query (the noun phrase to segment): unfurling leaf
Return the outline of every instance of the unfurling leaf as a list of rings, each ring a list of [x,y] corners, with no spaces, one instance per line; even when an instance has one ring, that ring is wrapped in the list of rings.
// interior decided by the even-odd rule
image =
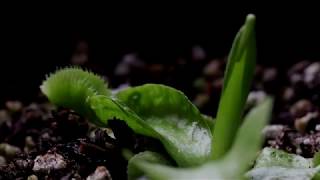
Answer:
[[[255,15],[248,15],[244,24],[236,36],[228,58],[228,63],[225,72],[223,88],[219,104],[213,135],[215,143],[213,145],[213,159],[218,159],[228,152],[235,138],[235,135],[242,122],[242,118],[243,112],[254,74],[256,59],[255,25]]]
[[[144,175],[150,179],[159,180],[169,180],[192,179],[198,180],[199,179],[203,180],[216,179],[222,180],[237,179],[242,179],[253,163],[264,139],[262,131],[265,126],[268,122],[271,116],[273,100],[271,98],[267,98],[266,100],[250,111],[248,115],[246,116],[243,124],[237,133],[237,135],[231,150],[222,158],[218,160],[205,163],[205,164],[197,167],[179,168],[159,164],[141,160],[131,161],[134,165],[146,174]]]
[[[148,84],[140,86],[129,88],[123,90],[117,93],[115,97],[111,98],[107,96],[92,96],[89,101],[93,110],[102,122],[106,124],[108,120],[114,118],[125,121],[135,132],[159,139],[163,144],[168,152],[179,166],[193,166],[202,164],[210,159],[211,153],[211,146],[212,138],[210,129],[207,124],[207,121],[210,121],[208,117],[202,115],[199,111],[188,99],[182,92],[168,86],[153,84]]]

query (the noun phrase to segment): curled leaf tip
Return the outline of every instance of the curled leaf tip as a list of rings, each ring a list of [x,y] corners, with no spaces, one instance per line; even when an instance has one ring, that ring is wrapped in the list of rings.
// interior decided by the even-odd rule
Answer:
[[[248,14],[246,18],[246,21],[249,22],[255,21],[256,17],[254,14]]]

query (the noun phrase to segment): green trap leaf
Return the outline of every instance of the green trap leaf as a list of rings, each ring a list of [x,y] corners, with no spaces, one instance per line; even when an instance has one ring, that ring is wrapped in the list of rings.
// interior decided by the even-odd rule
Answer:
[[[126,89],[119,92],[113,99],[106,96],[92,96],[89,101],[92,109],[102,122],[106,124],[108,120],[115,118],[124,121],[137,133],[153,137],[159,139],[164,145],[169,154],[173,157],[180,166],[193,166],[201,164],[209,160],[211,153],[211,146],[212,138],[210,129],[206,122],[211,120],[207,116],[203,116],[199,111],[188,99],[182,92],[168,86],[153,84],[148,84],[140,86]]]

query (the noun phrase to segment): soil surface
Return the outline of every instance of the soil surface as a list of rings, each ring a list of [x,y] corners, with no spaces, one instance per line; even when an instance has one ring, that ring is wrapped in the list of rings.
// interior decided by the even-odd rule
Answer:
[[[85,119],[69,109],[58,109],[49,103],[41,93],[32,103],[25,104],[19,101],[10,101],[4,102],[0,111],[0,179],[121,179],[127,179],[127,162],[122,153],[122,149],[128,149],[135,153],[147,150],[152,150],[165,153],[163,146],[156,140],[135,134],[122,121],[110,120],[110,127],[96,127]],[[320,116],[319,112],[320,98],[320,62],[302,61],[286,69],[279,69],[275,67],[257,65],[255,78],[248,100],[246,111],[260,101],[267,95],[275,96],[275,105],[272,120],[269,126],[265,128],[266,139],[265,145],[301,155],[305,157],[312,157],[314,153],[320,149]],[[112,75],[104,76],[109,80],[111,88],[119,88],[138,85],[149,82],[166,84],[181,90],[196,104],[203,113],[214,116],[216,110],[222,86],[225,63],[225,59],[204,60],[202,49],[197,49],[193,52],[192,61],[180,59],[170,64],[146,64],[133,54],[126,56],[118,65]],[[74,57],[73,63],[89,68],[96,72],[101,73],[97,65],[88,64],[85,60]]]

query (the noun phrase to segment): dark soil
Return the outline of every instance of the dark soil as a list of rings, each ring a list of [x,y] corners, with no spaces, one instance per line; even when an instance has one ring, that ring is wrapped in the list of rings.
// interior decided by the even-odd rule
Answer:
[[[121,121],[111,120],[108,128],[97,127],[89,123],[86,119],[67,109],[57,109],[48,102],[45,97],[40,95],[30,104],[25,105],[18,101],[9,101],[4,103],[0,115],[0,179],[110,179],[127,179],[127,162],[122,153],[122,149],[128,149],[135,153],[147,150],[152,150],[165,153],[164,149],[158,141],[135,134]],[[312,157],[314,153],[320,149],[320,117],[319,113],[320,97],[320,62],[302,61],[286,69],[279,69],[275,67],[257,65],[255,78],[249,98],[246,111],[260,101],[267,95],[275,96],[275,104],[273,116],[269,126],[265,129],[266,137],[265,146],[270,146],[307,157]],[[225,59],[207,59],[200,49],[195,49],[191,59],[179,59],[175,62],[166,64],[146,64],[134,55],[129,55],[120,63],[112,75],[106,75],[111,87],[120,88],[129,85],[137,85],[149,82],[167,84],[183,91],[199,108],[203,113],[214,116],[221,90],[225,65]],[[92,65],[82,59],[78,60],[75,56],[73,63],[86,67],[104,76],[104,72],[97,65]]]
[[[13,111],[9,109],[2,110],[0,137],[1,137],[0,152],[1,157],[0,174],[0,179],[25,179],[30,176],[33,175],[40,179],[85,179],[96,171],[105,175],[103,179],[112,179],[126,179],[127,162],[122,155],[122,149],[129,149],[135,153],[150,149],[159,151],[163,151],[161,144],[155,140],[140,136],[133,133],[123,122],[116,120],[110,120],[110,126],[114,132],[108,128],[97,128],[75,113],[67,109],[54,109],[49,105],[42,102],[37,104],[32,104],[26,107],[22,107],[17,110]],[[6,102],[9,103],[21,104],[18,102]]]

